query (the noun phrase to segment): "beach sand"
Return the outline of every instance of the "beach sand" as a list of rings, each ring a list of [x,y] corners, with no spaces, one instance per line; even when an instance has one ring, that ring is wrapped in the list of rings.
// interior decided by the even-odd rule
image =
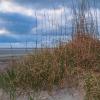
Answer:
[[[52,94],[48,94],[46,91],[42,91],[40,94],[33,98],[35,99],[32,100],[83,100],[83,95],[79,93],[81,92],[77,91],[74,91],[74,93],[69,92],[69,90],[65,89],[61,89],[63,90],[55,91],[57,92],[53,91]],[[2,91],[4,90],[0,90],[0,100],[10,100],[9,96],[4,92]],[[29,97],[25,95],[24,95],[20,95],[22,96],[16,97],[16,100],[31,100],[27,98]]]

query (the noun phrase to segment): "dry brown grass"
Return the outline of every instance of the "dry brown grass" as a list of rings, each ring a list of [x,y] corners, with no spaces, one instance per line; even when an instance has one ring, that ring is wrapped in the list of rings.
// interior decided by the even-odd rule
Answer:
[[[12,66],[11,69],[6,72],[1,74],[0,77],[0,87],[14,95],[15,92],[19,91],[23,93],[28,93],[31,91],[38,91],[45,90],[50,91],[56,87],[57,88],[66,88],[64,87],[71,88],[80,88],[78,87],[84,88],[84,89],[86,92],[86,100],[99,100],[98,98],[100,97],[100,72],[100,41],[97,39],[90,36],[84,36],[86,35],[82,36],[78,36],[76,37],[71,41],[65,44],[61,43],[62,44],[58,47],[53,49],[45,49],[36,54],[32,54],[22,58],[22,59],[12,62]],[[94,99],[95,98],[96,98],[98,99]]]
[[[29,90],[34,89],[38,90],[42,89],[51,90],[54,86],[63,87],[67,86],[68,87],[73,87],[73,86],[77,87],[79,83],[79,80],[84,76],[85,72],[87,72],[91,71],[97,73],[99,73],[100,71],[100,41],[91,37],[87,36],[80,36],[82,37],[78,37],[68,43],[63,45],[63,44],[59,46],[60,47],[50,50],[52,49],[46,49],[37,54],[29,55],[26,57],[25,57],[19,61],[14,62],[12,66],[12,70],[14,71],[15,76],[13,80],[13,81],[11,80],[15,86],[24,90]]]

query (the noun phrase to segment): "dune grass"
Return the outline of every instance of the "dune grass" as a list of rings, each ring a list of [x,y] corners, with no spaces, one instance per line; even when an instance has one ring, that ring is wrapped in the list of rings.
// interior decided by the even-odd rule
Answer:
[[[17,92],[24,93],[24,92],[28,94],[29,92],[34,91],[38,91],[45,90],[50,91],[56,87],[59,88],[79,88],[79,87],[83,88],[86,94],[85,98],[87,99],[85,100],[99,100],[100,98],[100,41],[89,36],[78,36],[80,37],[76,37],[74,40],[67,42],[69,43],[63,44],[63,43],[58,47],[51,50],[52,49],[45,49],[40,52],[40,53],[28,55],[27,57],[24,57],[18,61],[13,62],[12,65],[11,69],[8,70],[4,73],[0,74],[0,88],[2,88],[7,92],[11,94],[12,98],[16,95]]]

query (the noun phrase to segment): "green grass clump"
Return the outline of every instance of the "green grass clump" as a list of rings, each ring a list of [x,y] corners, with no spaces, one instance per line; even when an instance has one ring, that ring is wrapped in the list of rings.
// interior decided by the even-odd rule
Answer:
[[[100,100],[100,73],[99,75],[94,73],[90,73],[90,72],[86,74],[85,78],[85,82],[84,86],[86,94],[85,96],[85,100]]]

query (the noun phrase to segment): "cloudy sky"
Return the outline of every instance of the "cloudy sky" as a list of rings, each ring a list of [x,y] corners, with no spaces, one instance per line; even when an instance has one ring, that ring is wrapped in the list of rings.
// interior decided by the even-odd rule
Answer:
[[[0,0],[0,47],[6,47],[9,43],[13,43],[17,45],[18,46],[22,46],[26,41],[29,43],[33,44],[33,47],[37,42],[39,46],[40,45],[42,40],[42,44],[49,43],[50,45],[54,41],[56,42],[58,38],[63,38],[63,40],[67,38],[71,32],[71,28],[72,10],[72,1],[76,1],[74,0]],[[96,6],[93,6],[91,3],[92,7],[92,11],[96,10],[98,13],[98,18],[100,14],[100,0],[95,0],[96,2]],[[100,22],[98,19],[98,23]],[[91,1],[93,0],[89,0]]]

